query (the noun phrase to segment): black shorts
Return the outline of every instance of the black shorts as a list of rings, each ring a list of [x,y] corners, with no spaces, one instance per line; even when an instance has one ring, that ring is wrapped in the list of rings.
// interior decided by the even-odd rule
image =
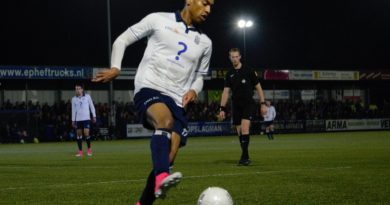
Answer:
[[[271,125],[273,125],[274,121],[273,120],[271,121],[264,121],[265,128],[266,127],[267,127]]]
[[[233,101],[233,125],[240,125],[242,119],[252,120],[254,117],[256,113],[256,107],[255,103],[234,103]]]

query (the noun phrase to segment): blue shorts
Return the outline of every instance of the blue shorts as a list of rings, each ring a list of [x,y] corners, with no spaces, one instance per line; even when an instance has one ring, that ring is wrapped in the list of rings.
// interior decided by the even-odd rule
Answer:
[[[274,123],[274,121],[272,120],[270,121],[264,121],[264,125],[267,127],[273,125]]]
[[[188,122],[186,116],[185,110],[181,107],[180,108],[170,96],[164,95],[160,92],[152,89],[146,88],[142,88],[134,97],[134,102],[138,112],[139,117],[144,127],[148,129],[154,130],[154,126],[147,122],[146,112],[149,107],[155,103],[164,103],[169,109],[174,119],[174,125],[172,131],[173,131],[180,135],[181,140],[180,141],[180,147],[185,146],[187,140],[188,130]]]
[[[76,121],[76,125],[77,129],[90,129],[91,125],[90,127],[90,120],[87,120],[83,121]]]

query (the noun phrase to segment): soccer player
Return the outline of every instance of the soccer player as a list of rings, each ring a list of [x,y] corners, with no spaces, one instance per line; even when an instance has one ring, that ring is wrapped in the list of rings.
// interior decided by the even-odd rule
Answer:
[[[76,157],[82,157],[83,155],[82,145],[83,133],[87,144],[87,155],[92,157],[91,142],[90,133],[91,121],[90,114],[91,112],[93,117],[91,122],[96,123],[96,113],[94,105],[92,100],[89,94],[84,93],[84,86],[80,83],[75,84],[75,91],[76,95],[72,98],[71,102],[72,106],[72,125],[77,131],[77,142],[79,151]]]
[[[143,38],[148,37],[147,46],[135,77],[135,91],[134,101],[144,127],[154,130],[150,144],[152,159],[153,169],[148,178],[142,195],[137,203],[139,205],[153,204],[156,198],[163,198],[170,187],[180,182],[182,176],[181,172],[170,173],[169,169],[175,158],[178,148],[185,145],[187,133],[187,121],[184,108],[191,102],[196,99],[203,86],[203,76],[208,74],[209,65],[212,49],[212,42],[198,27],[210,14],[214,0],[186,0],[184,8],[180,11],[169,13],[162,12],[149,14],[139,22],[129,28],[116,39],[113,45],[111,61],[111,68],[99,72],[92,81],[97,82],[108,82],[119,76],[122,60],[126,47]]]
[[[230,91],[232,91],[233,124],[235,125],[242,151],[241,157],[238,163],[239,166],[246,166],[251,163],[248,150],[250,139],[250,122],[256,112],[256,105],[253,96],[253,90],[255,89],[260,101],[260,111],[262,115],[266,112],[267,108],[264,101],[264,94],[258,79],[256,72],[241,63],[241,55],[238,48],[232,48],[229,52],[229,57],[233,67],[226,74],[225,79],[225,83],[220,103],[219,116],[222,121],[225,117],[226,107]]]
[[[266,113],[263,117],[264,117],[264,122],[266,129],[266,133],[268,137],[269,140],[273,140],[274,139],[273,135],[274,131],[274,125],[273,123],[276,116],[276,111],[274,107],[275,106],[272,106],[270,101],[266,101],[266,106],[268,107],[268,111]]]

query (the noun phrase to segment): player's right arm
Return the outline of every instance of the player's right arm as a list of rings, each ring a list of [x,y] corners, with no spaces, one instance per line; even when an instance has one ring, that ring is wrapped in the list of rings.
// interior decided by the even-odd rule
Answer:
[[[76,99],[72,98],[71,103],[72,108],[71,110],[72,114],[71,118],[72,122],[72,127],[76,127],[76,121],[75,123],[76,117],[76,111],[75,100]]]
[[[109,69],[100,70],[92,80],[94,82],[102,82],[104,83],[109,82],[116,78],[120,73],[122,61],[126,48],[130,45],[146,36],[151,35],[158,19],[158,14],[153,13],[147,16],[139,22],[129,28],[124,32],[115,40],[112,48],[111,59],[111,68]]]
[[[219,118],[220,120],[224,120],[226,116],[225,115],[226,109],[226,105],[228,100],[230,89],[229,87],[224,87],[223,93],[222,93],[220,106],[219,113]]]
[[[230,76],[230,71],[225,74],[224,89],[221,98],[220,106],[219,111],[219,120],[224,120],[226,116],[225,115],[226,110],[226,106],[228,99],[230,91],[232,84]]]
[[[99,71],[96,75],[92,80],[92,82],[102,82],[104,83],[109,82],[116,78],[120,73],[120,69],[115,67],[110,68],[112,69],[106,69]]]

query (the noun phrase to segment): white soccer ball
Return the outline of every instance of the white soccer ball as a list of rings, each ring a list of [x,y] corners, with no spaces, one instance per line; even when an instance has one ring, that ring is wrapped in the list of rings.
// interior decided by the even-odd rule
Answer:
[[[228,192],[228,191],[222,188],[218,187],[210,187],[208,188],[202,192],[198,199],[198,205],[233,205],[233,201],[231,196]]]

